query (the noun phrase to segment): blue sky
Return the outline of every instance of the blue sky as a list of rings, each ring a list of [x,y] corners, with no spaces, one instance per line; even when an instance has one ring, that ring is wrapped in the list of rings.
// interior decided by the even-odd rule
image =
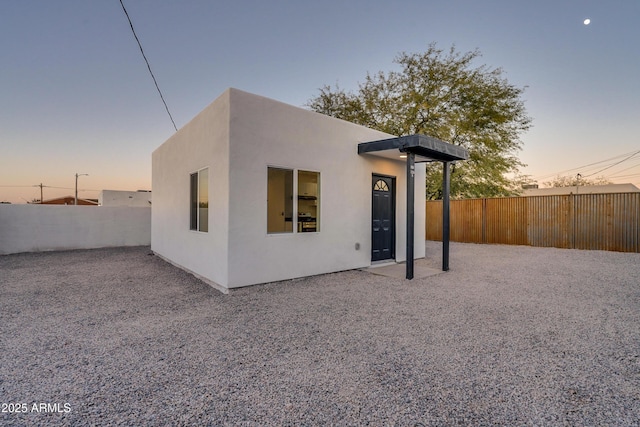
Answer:
[[[546,182],[560,172],[590,174],[640,150],[640,24],[640,0],[472,1],[302,1],[197,1],[123,0],[178,128],[182,126],[230,86],[302,107],[324,84],[338,84],[345,89],[355,89],[368,73],[395,69],[394,59],[399,52],[422,52],[431,41],[446,49],[454,43],[459,51],[481,50],[482,63],[503,69],[510,83],[527,88],[523,97],[534,127],[522,137],[524,147],[519,156],[529,166],[521,171]],[[80,197],[97,197],[99,189],[148,190],[151,185],[151,152],[174,132],[118,0],[1,0],[0,5],[0,153],[0,201],[23,202],[40,196],[36,184],[44,183],[44,199],[73,193],[76,172],[90,174],[80,178]],[[630,182],[640,185],[640,154],[600,173],[615,182]]]

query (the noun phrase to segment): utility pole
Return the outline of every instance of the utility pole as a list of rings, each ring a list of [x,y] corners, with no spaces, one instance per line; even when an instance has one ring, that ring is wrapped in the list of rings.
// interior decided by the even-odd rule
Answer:
[[[42,204],[43,200],[43,189],[44,185],[41,183],[38,185],[32,185],[35,187],[40,187],[40,191],[41,195],[40,200],[40,204]],[[29,203],[32,203],[36,200],[34,199],[35,200]]]
[[[41,195],[40,200],[40,204],[42,204],[43,200],[43,189],[44,185],[41,183],[38,185],[33,185],[36,187],[40,187],[40,191]]]
[[[88,174],[80,174],[76,173],[75,176],[75,194],[74,205],[77,205],[78,203],[78,177],[81,176],[88,176]]]

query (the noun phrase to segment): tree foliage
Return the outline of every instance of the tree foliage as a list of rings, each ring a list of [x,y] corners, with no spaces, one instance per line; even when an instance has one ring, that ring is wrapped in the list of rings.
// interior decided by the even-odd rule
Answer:
[[[518,186],[506,176],[517,173],[522,164],[516,155],[521,148],[520,135],[530,128],[531,119],[527,115],[521,96],[524,90],[508,83],[500,68],[493,69],[484,65],[476,66],[472,65],[481,55],[478,50],[465,53],[456,52],[455,45],[446,52],[431,44],[424,53],[401,53],[395,60],[401,70],[386,73],[368,74],[356,93],[346,91],[338,87],[325,86],[306,104],[312,110],[395,135],[425,134],[467,148],[471,159],[452,165],[451,197],[493,197],[513,194]],[[427,199],[441,198],[442,169],[438,162],[427,167]]]
[[[558,176],[553,180],[548,182],[544,182],[545,187],[568,187],[611,184],[612,182],[604,177],[596,177],[592,179],[584,178],[579,174],[575,176]]]

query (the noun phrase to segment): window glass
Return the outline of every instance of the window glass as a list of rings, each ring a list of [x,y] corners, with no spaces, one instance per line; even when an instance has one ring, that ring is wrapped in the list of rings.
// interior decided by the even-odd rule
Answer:
[[[287,169],[268,167],[267,211],[267,233],[288,233],[293,232],[293,170]]]
[[[320,173],[300,170],[298,173],[298,199],[297,222],[297,228],[298,232],[314,232],[319,231],[319,199],[320,193],[319,189],[320,179]]]
[[[194,173],[190,175],[190,230],[198,230],[198,201],[197,203],[198,195],[198,173]]]
[[[382,180],[377,180],[374,185],[374,190],[379,191],[388,192],[389,190],[389,188],[386,182]]]
[[[208,179],[208,167],[190,175],[190,229],[204,232],[208,232],[208,212],[209,202]]]

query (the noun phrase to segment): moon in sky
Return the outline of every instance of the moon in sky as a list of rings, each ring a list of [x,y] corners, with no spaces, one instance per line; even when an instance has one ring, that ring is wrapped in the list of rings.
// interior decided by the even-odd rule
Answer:
[[[583,21],[584,25],[589,25],[591,21],[588,17],[587,19],[586,19]]]

